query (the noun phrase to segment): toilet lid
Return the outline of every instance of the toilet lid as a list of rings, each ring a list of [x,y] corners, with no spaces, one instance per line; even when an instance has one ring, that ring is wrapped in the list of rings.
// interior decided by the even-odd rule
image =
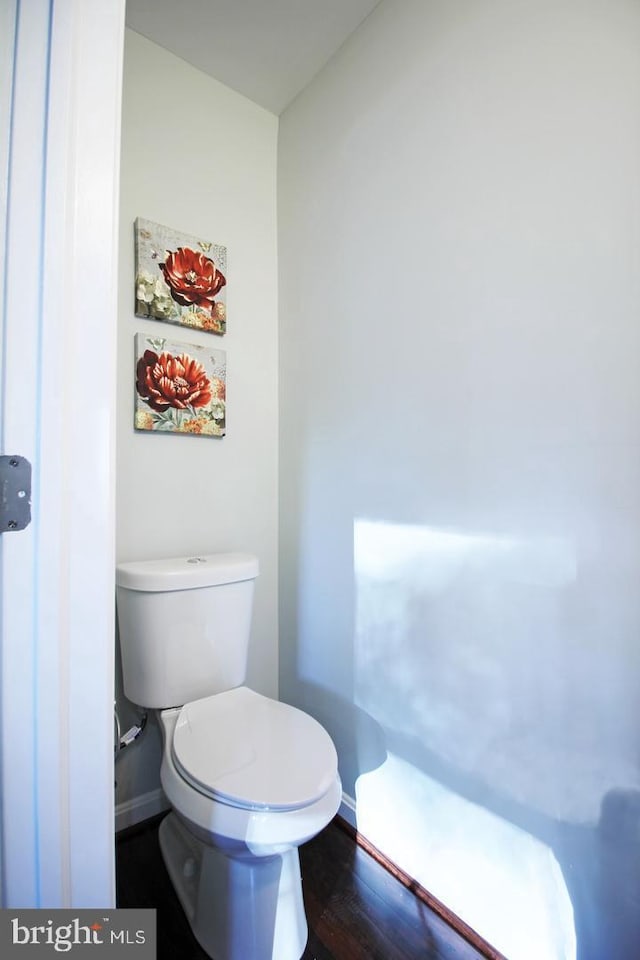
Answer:
[[[267,698],[245,687],[239,688],[189,703],[181,709],[174,731],[172,751],[174,761],[182,776],[201,792],[235,806],[283,809],[293,809],[311,804],[328,791],[337,774],[337,756],[332,740],[322,726],[311,717],[296,708]]]

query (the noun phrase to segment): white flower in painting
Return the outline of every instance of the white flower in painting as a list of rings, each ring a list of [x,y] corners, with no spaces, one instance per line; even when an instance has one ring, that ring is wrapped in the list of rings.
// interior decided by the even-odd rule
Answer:
[[[214,421],[209,421],[203,426],[202,433],[206,435],[219,436],[223,436],[223,428]]]
[[[137,300],[146,303],[152,303],[155,293],[155,278],[147,271],[141,271],[136,278],[136,296]]]
[[[174,316],[177,312],[171,298],[166,296],[155,298],[153,302],[153,311],[155,316],[164,318]]]
[[[218,398],[213,398],[210,405],[210,413],[214,420],[219,420],[224,419],[225,415],[225,402]]]

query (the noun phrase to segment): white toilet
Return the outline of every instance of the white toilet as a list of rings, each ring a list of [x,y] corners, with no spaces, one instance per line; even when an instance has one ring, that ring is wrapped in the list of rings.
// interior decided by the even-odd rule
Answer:
[[[214,960],[300,960],[307,938],[297,847],[320,832],[336,814],[342,796],[335,747],[324,728],[304,712],[261,695],[244,686],[254,584],[259,571],[257,558],[244,554],[221,554],[198,557],[126,563],[117,566],[117,605],[125,693],[135,704],[158,709],[164,743],[160,781],[173,809],[160,826],[160,843],[165,863],[188,920],[201,946]]]

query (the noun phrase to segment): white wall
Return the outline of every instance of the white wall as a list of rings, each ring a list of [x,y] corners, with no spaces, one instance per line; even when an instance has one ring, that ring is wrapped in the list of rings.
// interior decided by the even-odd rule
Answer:
[[[280,119],[279,234],[281,325],[281,695],[313,711],[333,732],[360,830],[512,959],[615,960],[632,955],[640,938],[640,833],[638,599],[640,576],[640,275],[640,4],[621,0],[385,0]]]
[[[252,551],[259,557],[261,572],[256,589],[248,683],[268,695],[277,695],[277,467],[278,445],[277,390],[276,117],[133,32],[126,32],[122,137],[117,456],[117,557],[119,561],[232,550]],[[223,338],[134,317],[134,220],[138,215],[228,247],[228,332]],[[134,432],[134,336],[136,331],[227,350],[227,436],[222,439]],[[151,727],[140,742],[123,753],[117,767],[119,803],[158,786],[158,730]],[[124,724],[133,716],[124,704],[122,710]]]

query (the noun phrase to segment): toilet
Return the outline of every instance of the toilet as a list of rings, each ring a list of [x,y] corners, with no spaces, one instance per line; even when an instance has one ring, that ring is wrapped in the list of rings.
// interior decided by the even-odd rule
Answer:
[[[133,703],[158,710],[163,740],[161,783],[172,809],[160,826],[160,846],[168,872],[197,941],[213,960],[299,960],[306,946],[307,929],[302,896],[298,847],[321,831],[336,814],[342,797],[335,747],[324,728],[304,712],[255,692],[245,685],[254,584],[259,571],[257,559],[250,554],[230,553],[184,558],[123,563],[117,567],[117,609],[125,694]]]

